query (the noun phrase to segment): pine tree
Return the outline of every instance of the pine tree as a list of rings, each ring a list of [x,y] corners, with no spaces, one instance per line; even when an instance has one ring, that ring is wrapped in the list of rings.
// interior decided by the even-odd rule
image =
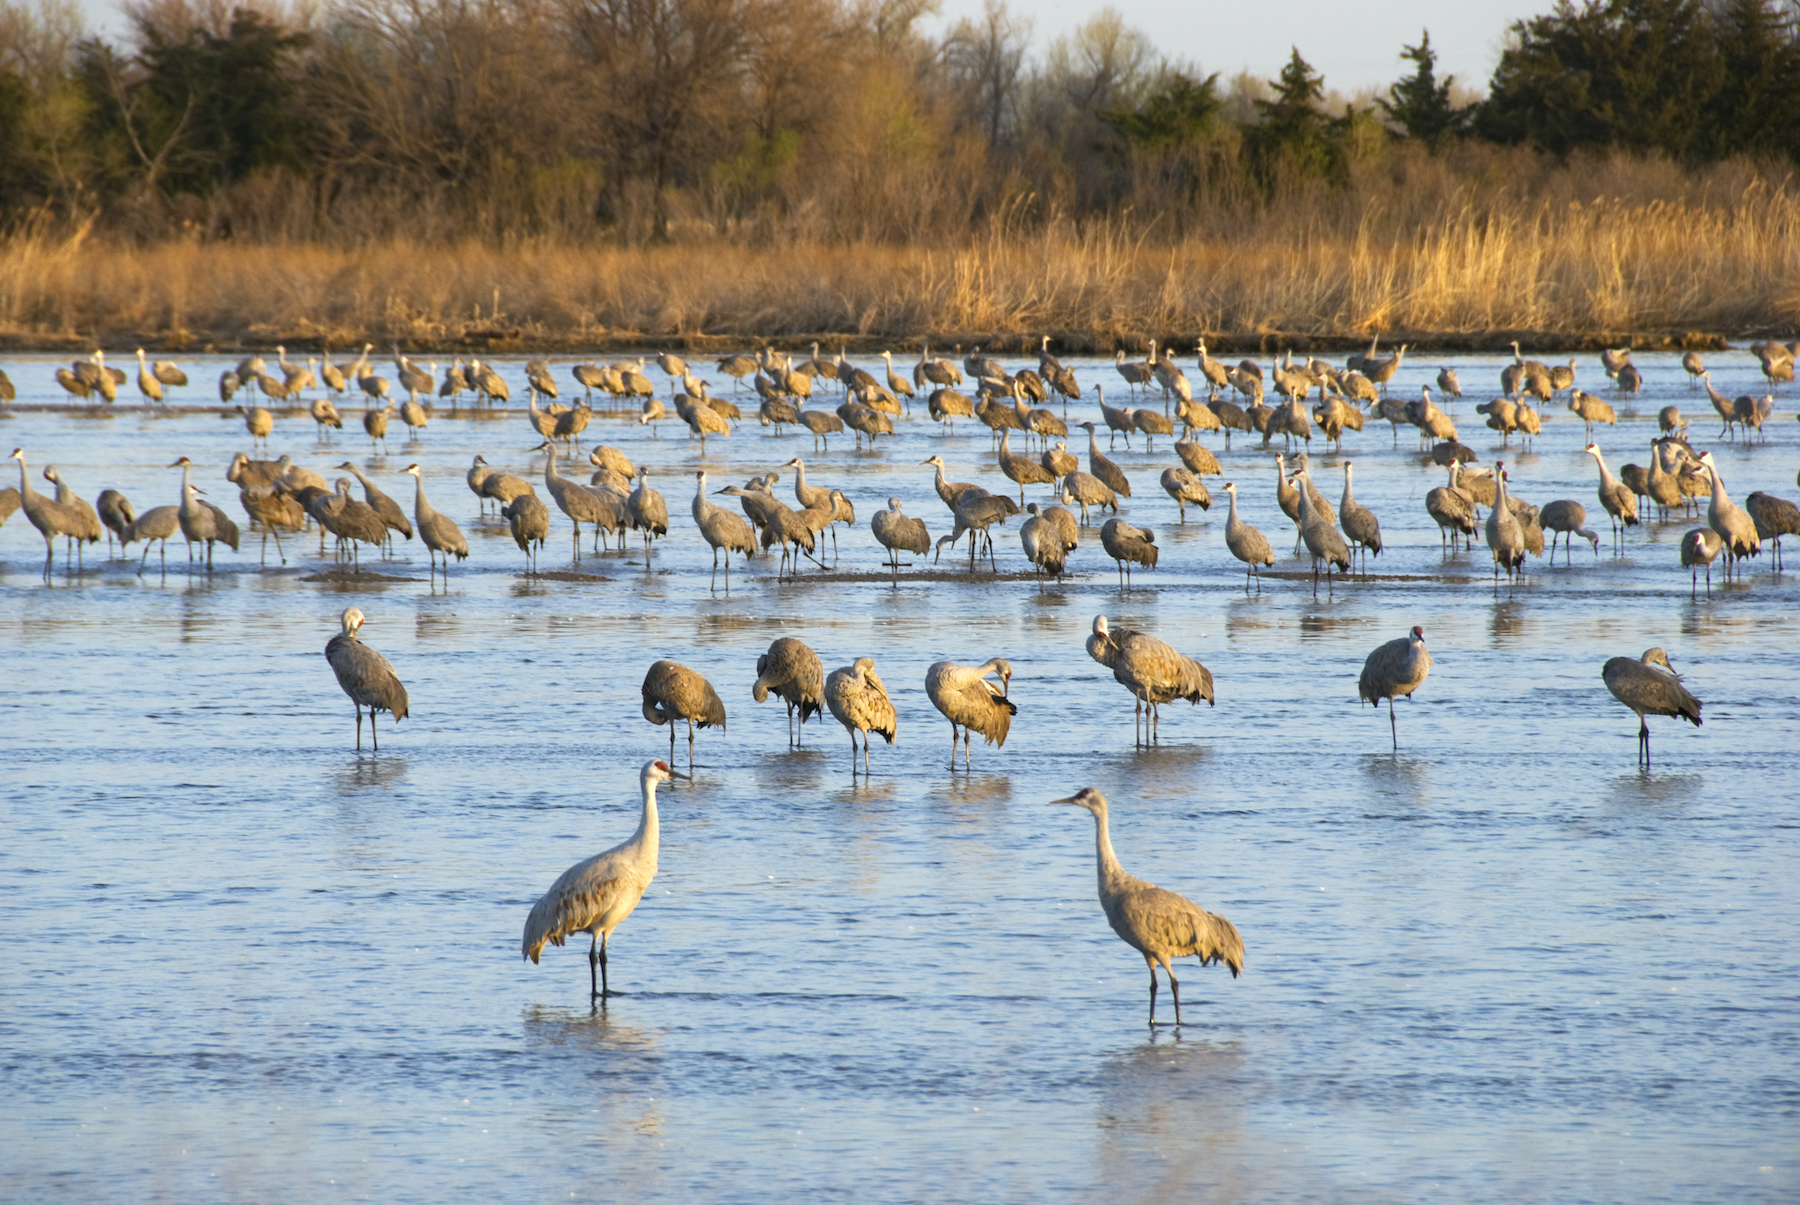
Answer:
[[[1472,117],[1472,110],[1453,108],[1449,97],[1455,76],[1446,77],[1441,84],[1436,81],[1435,72],[1436,55],[1430,45],[1428,31],[1423,31],[1419,46],[1405,46],[1401,57],[1413,63],[1416,70],[1390,87],[1390,99],[1377,98],[1377,103],[1389,118],[1399,123],[1409,137],[1419,140],[1434,151],[1440,149],[1449,139],[1462,133]]]
[[[1305,176],[1329,176],[1337,174],[1341,157],[1336,154],[1330,121],[1318,107],[1324,92],[1322,79],[1294,48],[1278,79],[1270,82],[1275,91],[1274,100],[1254,102],[1262,120],[1245,131],[1250,158],[1265,187],[1272,185],[1277,173],[1284,170]]]

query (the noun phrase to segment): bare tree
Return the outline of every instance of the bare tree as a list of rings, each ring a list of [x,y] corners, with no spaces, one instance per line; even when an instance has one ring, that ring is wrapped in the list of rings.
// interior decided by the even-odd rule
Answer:
[[[965,18],[957,23],[943,43],[943,59],[952,77],[968,91],[976,117],[991,145],[999,145],[1016,110],[1030,24],[1029,20],[1015,17],[1003,0],[986,0],[982,15],[976,19]]]

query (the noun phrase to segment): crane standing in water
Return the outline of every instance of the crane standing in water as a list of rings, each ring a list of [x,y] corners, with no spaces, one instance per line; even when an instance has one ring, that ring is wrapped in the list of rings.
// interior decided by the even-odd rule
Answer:
[[[360,752],[360,732],[363,707],[368,707],[373,748],[378,753],[379,747],[375,724],[376,710],[388,710],[397,724],[409,715],[407,692],[386,657],[360,643],[359,629],[366,622],[363,613],[357,607],[349,607],[341,615],[341,633],[330,640],[325,649],[325,656],[336,676],[340,686],[356,705],[357,747]]]

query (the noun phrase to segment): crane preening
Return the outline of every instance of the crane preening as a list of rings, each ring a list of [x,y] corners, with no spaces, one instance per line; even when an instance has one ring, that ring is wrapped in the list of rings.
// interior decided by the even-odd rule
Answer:
[[[1397,725],[1394,717],[1393,700],[1396,695],[1404,695],[1410,699],[1415,690],[1423,684],[1432,667],[1432,659],[1424,644],[1422,627],[1414,626],[1408,636],[1389,641],[1381,645],[1367,657],[1359,682],[1359,702],[1366,701],[1377,708],[1384,697],[1389,703],[1393,748],[1397,754]]]

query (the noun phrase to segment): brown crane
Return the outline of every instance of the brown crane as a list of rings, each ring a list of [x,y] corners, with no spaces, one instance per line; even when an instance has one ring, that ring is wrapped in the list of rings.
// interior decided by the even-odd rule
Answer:
[[[1201,699],[1215,705],[1212,674],[1199,662],[1183,655],[1163,641],[1131,629],[1111,630],[1104,615],[1096,616],[1085,647],[1091,658],[1112,670],[1116,681],[1134,693],[1134,743],[1146,747],[1159,737],[1159,705],[1184,698],[1196,706]],[[1139,727],[1151,729],[1147,735],[1139,736]]]
[[[786,703],[789,747],[798,747],[804,723],[811,717],[820,713],[823,707],[824,676],[821,661],[813,650],[798,638],[782,637],[772,642],[766,652],[758,657],[756,668],[758,676],[752,688],[753,700],[758,703],[765,702],[771,690]],[[795,722],[796,710],[799,717],[797,726]]]
[[[674,757],[675,721],[685,720],[688,728],[689,764],[693,768],[694,726],[726,728],[726,712],[723,702],[712,686],[702,675],[676,662],[661,659],[649,667],[641,688],[643,716],[652,724],[670,726],[670,760]]]
[[[946,660],[935,662],[928,668],[925,679],[926,694],[932,703],[952,724],[952,753],[950,769],[954,770],[958,728],[962,730],[965,770],[969,769],[969,741],[971,732],[981,732],[986,744],[1003,746],[1017,707],[1009,698],[1009,685],[1013,670],[1007,659],[993,658],[978,666],[969,666]],[[985,681],[990,674],[999,674],[1001,681],[999,687]]]
[[[1244,957],[1243,941],[1236,927],[1226,918],[1205,911],[1180,895],[1125,873],[1110,843],[1107,800],[1100,792],[1087,787],[1073,796],[1051,802],[1083,807],[1095,817],[1098,892],[1104,914],[1116,934],[1144,957],[1150,973],[1149,1024],[1153,1027],[1158,984],[1155,969],[1160,962],[1168,978],[1176,1012],[1176,1026],[1181,1026],[1179,984],[1172,972],[1171,959],[1193,955],[1204,965],[1223,962],[1235,978],[1241,973]]]
[[[1432,659],[1424,644],[1422,627],[1414,626],[1408,636],[1383,643],[1367,657],[1359,681],[1359,701],[1366,701],[1377,708],[1384,698],[1389,704],[1393,751],[1397,754],[1397,723],[1394,716],[1393,699],[1400,694],[1410,698],[1426,679],[1432,666]]]
[[[853,780],[855,776],[856,733],[863,733],[863,774],[868,775],[868,745],[870,732],[880,733],[891,746],[897,737],[897,715],[880,678],[875,671],[873,659],[865,656],[858,659],[851,665],[836,669],[826,678],[824,694],[826,704],[832,715],[845,727],[851,738],[853,753]]]
[[[345,694],[352,699],[356,712],[357,749],[360,753],[360,732],[363,708],[368,707],[373,750],[380,751],[374,715],[380,710],[388,710],[396,724],[409,716],[409,704],[406,690],[386,658],[360,641],[359,630],[366,621],[363,613],[355,606],[342,611],[340,633],[328,640],[324,654]]]
[[[1603,680],[1612,696],[1639,716],[1638,760],[1647,771],[1649,765],[1649,734],[1646,717],[1651,714],[1668,716],[1687,720],[1697,727],[1701,726],[1702,703],[1683,685],[1681,676],[1674,672],[1663,649],[1657,646],[1648,650],[1638,659],[1620,656],[1608,659],[1602,667]]]

